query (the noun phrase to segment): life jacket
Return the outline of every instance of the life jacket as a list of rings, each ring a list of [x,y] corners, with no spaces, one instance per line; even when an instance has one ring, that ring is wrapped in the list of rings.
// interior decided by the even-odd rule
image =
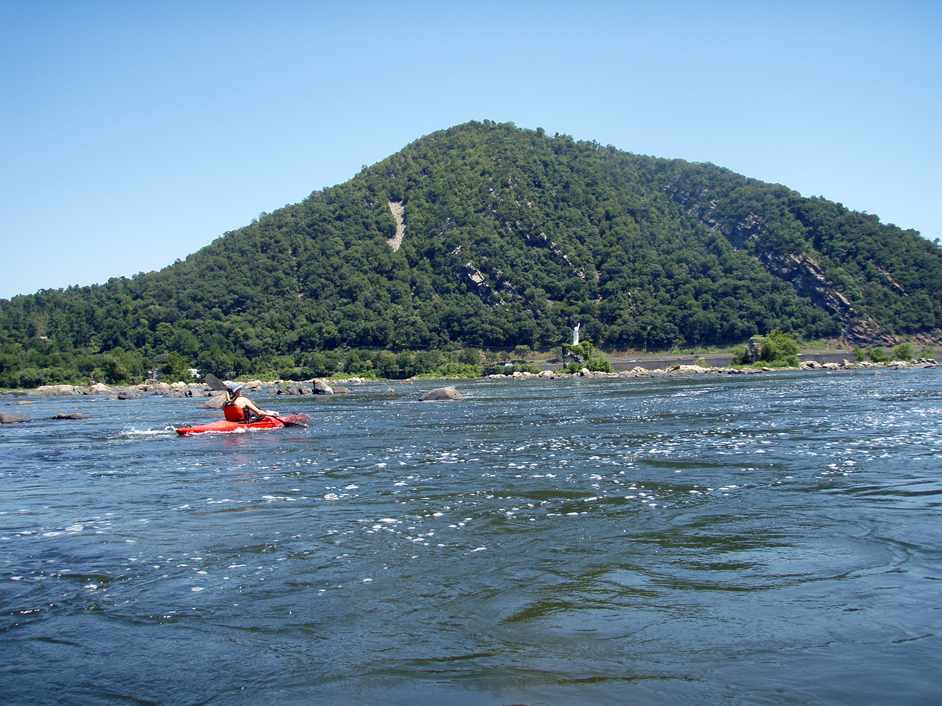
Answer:
[[[234,401],[225,404],[223,408],[225,419],[232,422],[247,422],[248,419],[243,408],[239,406],[235,405]]]

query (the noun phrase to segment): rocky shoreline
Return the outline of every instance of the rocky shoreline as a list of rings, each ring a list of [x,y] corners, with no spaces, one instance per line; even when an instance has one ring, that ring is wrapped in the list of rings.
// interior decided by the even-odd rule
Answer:
[[[487,379],[563,379],[577,377],[600,378],[630,378],[699,375],[743,375],[771,372],[821,370],[932,368],[941,365],[934,359],[922,358],[914,361],[891,361],[883,363],[842,361],[830,362],[802,361],[798,367],[706,367],[694,364],[675,364],[660,368],[647,368],[639,366],[617,372],[593,372],[585,368],[572,374],[546,368],[538,373],[520,372],[487,375]],[[8,391],[2,394],[20,397],[108,396],[116,399],[134,399],[151,395],[181,398],[207,398],[207,407],[221,406],[224,395],[211,389],[206,383],[183,383],[148,382],[135,385],[111,386],[100,383],[89,385],[46,385],[31,389]],[[271,381],[252,380],[243,382],[243,389],[249,392],[290,396],[347,394],[351,391],[344,385],[356,385],[374,381],[366,378],[352,377],[298,381],[279,380]],[[409,379],[401,382],[415,382]]]
[[[803,361],[796,367],[706,367],[694,364],[677,364],[662,368],[646,368],[638,366],[631,369],[617,372],[594,372],[584,368],[577,373],[571,374],[550,370],[544,370],[538,373],[518,372],[507,374],[493,374],[486,377],[494,379],[525,379],[540,378],[549,379],[579,377],[602,378],[635,378],[692,375],[742,375],[775,372],[819,370],[833,370],[874,369],[933,368],[941,365],[934,359],[923,358],[913,361],[893,361],[878,363],[866,361],[854,362],[847,360],[840,362],[829,362]]]
[[[212,389],[205,383],[183,383],[148,382],[135,385],[111,386],[100,383],[89,385],[72,385],[64,384],[39,386],[31,389],[7,391],[3,394],[21,397],[105,396],[121,400],[136,399],[146,396],[159,396],[177,398],[208,398],[206,407],[222,406],[225,394]],[[269,382],[258,380],[242,382],[243,391],[251,392],[263,391],[277,395],[331,395],[348,393],[349,389],[335,383],[342,382],[354,384],[369,381],[362,378],[350,378],[342,380],[332,380],[330,384],[324,380],[316,379],[305,381],[276,380]]]

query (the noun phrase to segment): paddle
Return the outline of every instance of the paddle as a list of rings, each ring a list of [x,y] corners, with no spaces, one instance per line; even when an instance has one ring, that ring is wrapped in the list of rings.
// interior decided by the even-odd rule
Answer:
[[[211,373],[207,373],[204,377],[204,380],[209,387],[213,390],[218,391],[228,391],[227,387],[224,383]]]
[[[286,417],[278,416],[277,418],[286,426],[295,426],[304,428],[308,428],[308,419],[306,415],[302,415],[290,415]]]

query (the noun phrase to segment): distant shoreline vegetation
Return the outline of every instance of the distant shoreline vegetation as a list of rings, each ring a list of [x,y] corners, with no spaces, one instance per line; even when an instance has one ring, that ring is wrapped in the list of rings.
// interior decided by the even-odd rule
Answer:
[[[534,373],[547,366],[556,367],[563,373],[578,373],[583,367],[593,372],[610,372],[612,368],[609,355],[585,341],[575,346],[566,344],[555,350],[539,351],[520,345],[512,349],[490,350],[477,349],[400,351],[355,349],[337,349],[258,358],[252,367],[197,369],[193,360],[175,352],[146,356],[138,351],[115,350],[102,353],[79,351],[68,353],[52,350],[24,349],[16,344],[4,346],[0,352],[0,389],[28,389],[45,385],[103,383],[110,385],[137,384],[154,376],[164,382],[194,382],[208,372],[227,378],[247,377],[301,381],[315,378],[348,377],[403,379],[416,377],[439,378],[475,378],[495,374]],[[794,336],[776,331],[766,336],[757,336],[738,348],[725,349],[735,365],[762,367],[796,367],[801,346]],[[891,349],[874,346],[854,349],[850,355],[860,361],[882,362],[934,357],[933,349],[905,341]],[[696,351],[665,350],[646,354],[655,358],[668,358],[681,355],[697,359]],[[702,355],[713,355],[707,350]]]

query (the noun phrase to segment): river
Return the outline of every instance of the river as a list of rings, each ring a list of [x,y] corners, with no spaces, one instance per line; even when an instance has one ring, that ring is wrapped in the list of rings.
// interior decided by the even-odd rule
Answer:
[[[361,385],[349,396],[256,399],[263,406],[312,416],[312,428],[179,439],[167,425],[218,417],[191,399],[38,398],[31,406],[0,397],[0,411],[32,416],[29,424],[0,427],[0,699],[3,703],[594,704],[925,704],[942,695],[942,369],[929,369],[654,379],[460,382],[465,401],[421,404],[416,398],[435,383]],[[87,420],[49,421],[56,411],[83,411]]]

